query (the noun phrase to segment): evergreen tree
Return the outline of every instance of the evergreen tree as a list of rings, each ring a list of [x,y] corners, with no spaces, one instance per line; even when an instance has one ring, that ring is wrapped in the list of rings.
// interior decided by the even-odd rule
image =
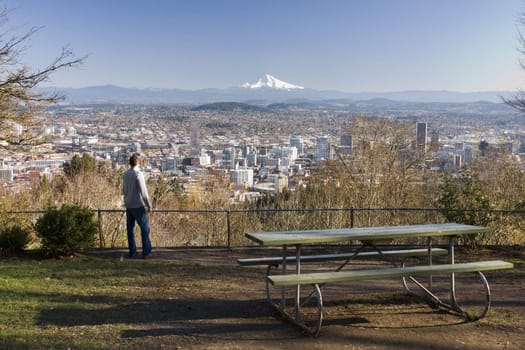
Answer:
[[[65,175],[69,177],[73,177],[80,174],[89,173],[95,171],[95,167],[94,160],[92,156],[86,153],[84,153],[81,158],[78,154],[73,156],[70,162],[66,162],[63,167]]]

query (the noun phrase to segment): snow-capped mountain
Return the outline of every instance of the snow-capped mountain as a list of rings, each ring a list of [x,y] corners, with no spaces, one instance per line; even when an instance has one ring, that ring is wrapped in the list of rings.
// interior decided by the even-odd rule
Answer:
[[[298,85],[291,84],[278,79],[270,74],[266,74],[264,78],[260,78],[257,82],[253,84],[249,83],[246,83],[241,86],[244,88],[254,89],[263,88],[269,88],[283,90],[301,90],[305,88]]]

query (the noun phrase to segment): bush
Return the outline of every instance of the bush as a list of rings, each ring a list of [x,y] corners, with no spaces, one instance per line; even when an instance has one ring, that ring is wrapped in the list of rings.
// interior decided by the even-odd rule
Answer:
[[[53,206],[48,207],[42,217],[38,219],[35,225],[35,229],[42,242],[42,248],[46,254],[53,256],[69,255],[80,252],[86,249],[93,247],[97,230],[97,226],[94,220],[94,213],[91,209],[73,205],[62,205],[59,209]]]
[[[453,179],[445,176],[443,185],[441,187],[441,196],[438,200],[437,205],[441,210],[442,214],[446,217],[449,222],[453,222],[474,225],[487,226],[491,221],[493,212],[487,195],[485,194],[478,178],[467,172],[461,174],[461,178]],[[466,246],[473,248],[482,245],[483,241],[487,239],[486,235],[464,235],[462,238]]]
[[[31,239],[30,234],[30,229],[22,227],[18,225],[13,225],[5,227],[0,230],[0,249],[2,252],[13,253],[17,253],[23,251],[26,246],[30,243]]]

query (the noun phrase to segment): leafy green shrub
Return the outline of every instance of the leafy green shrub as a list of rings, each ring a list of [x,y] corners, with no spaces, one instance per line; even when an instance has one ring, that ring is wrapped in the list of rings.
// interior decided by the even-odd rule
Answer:
[[[444,182],[441,188],[441,196],[438,200],[437,207],[441,209],[442,214],[446,217],[449,222],[453,222],[474,225],[487,226],[492,219],[493,213],[488,196],[486,195],[478,178],[468,172],[464,172],[459,178],[453,179],[448,176],[444,178]],[[462,237],[466,246],[471,247],[476,247],[483,244],[486,239],[486,235],[466,235]]]
[[[25,247],[31,242],[30,229],[17,225],[12,225],[4,227],[0,231],[0,251],[10,253],[15,253],[23,251]]]
[[[64,204],[59,208],[52,206],[48,207],[42,217],[37,220],[35,227],[37,235],[41,238],[42,248],[48,255],[55,256],[68,255],[80,252],[93,246],[97,229],[97,225],[94,220],[94,213],[91,209],[73,205],[68,205]]]

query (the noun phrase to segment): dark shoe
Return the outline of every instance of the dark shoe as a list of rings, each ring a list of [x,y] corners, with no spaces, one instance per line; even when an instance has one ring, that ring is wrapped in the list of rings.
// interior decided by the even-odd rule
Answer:
[[[132,259],[137,258],[139,258],[140,254],[139,253],[135,251],[136,252],[130,253],[129,252],[128,258]]]
[[[152,255],[151,253],[147,255],[144,255],[143,254],[142,259],[150,259],[154,257],[154,255]]]

